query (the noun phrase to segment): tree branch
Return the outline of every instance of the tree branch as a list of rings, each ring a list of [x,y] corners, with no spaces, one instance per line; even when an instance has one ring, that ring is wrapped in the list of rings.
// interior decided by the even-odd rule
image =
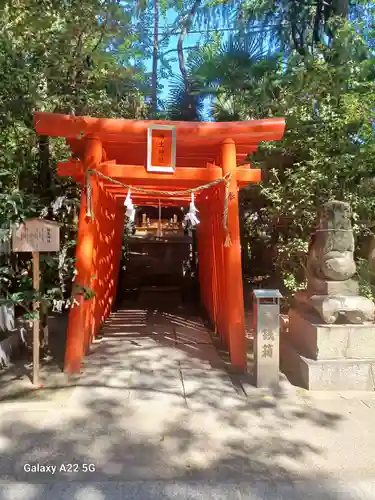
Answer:
[[[171,49],[165,52],[161,53],[160,54],[161,57],[164,57],[169,54],[177,51],[177,48],[173,48],[175,49]],[[196,51],[199,47],[196,45],[192,46],[189,46],[184,48],[184,50],[189,50],[196,49]]]
[[[91,52],[92,55],[98,48],[102,42],[104,37],[109,18],[109,7],[106,12],[105,18],[103,23],[101,33],[97,42],[93,48]]]
[[[305,49],[303,45],[302,46],[300,42],[301,38],[301,33],[300,36],[300,41],[297,36],[298,36],[296,25],[293,23],[292,22],[291,28],[291,32],[294,45],[299,54],[303,56],[305,55]]]

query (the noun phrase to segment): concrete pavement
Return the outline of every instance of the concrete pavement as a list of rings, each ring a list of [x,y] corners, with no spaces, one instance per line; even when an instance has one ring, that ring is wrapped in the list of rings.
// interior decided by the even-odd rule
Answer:
[[[55,498],[61,500],[184,500],[318,500],[373,500],[375,496],[375,481],[342,482],[328,481],[318,483],[314,481],[264,481],[254,480],[247,483],[243,482],[236,484],[230,483],[186,482],[166,481],[110,482],[66,483],[58,482],[50,484],[12,483],[0,483],[0,500],[49,500]]]
[[[282,380],[279,389],[274,391],[258,390],[252,387],[246,378],[228,374],[199,318],[186,317],[181,313],[136,310],[114,314],[105,329],[103,341],[94,347],[79,378],[70,379],[51,370],[44,390],[32,391],[23,379],[13,385],[13,390],[3,390],[0,417],[0,500],[46,498],[99,499],[136,498],[140,500],[152,498],[211,499],[281,499],[308,498],[334,500],[375,499],[375,398],[373,393],[307,393]]]

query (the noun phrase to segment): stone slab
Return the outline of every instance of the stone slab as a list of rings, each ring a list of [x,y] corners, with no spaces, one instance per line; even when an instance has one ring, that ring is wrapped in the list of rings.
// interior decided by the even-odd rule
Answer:
[[[359,295],[359,285],[355,280],[351,279],[346,280],[342,281],[333,281],[323,280],[316,278],[312,276],[308,276],[308,280],[307,291],[309,295],[340,295],[355,296]]]
[[[280,364],[281,370],[289,379],[294,384],[309,390],[338,391],[374,391],[375,387],[374,383],[375,377],[375,359],[359,360],[361,359],[345,359],[313,360],[305,357],[300,354],[284,339],[280,344]]]
[[[188,327],[179,327],[179,326],[175,328],[175,332],[177,341],[186,344],[211,344],[211,338],[207,330],[203,329],[196,329]]]
[[[181,344],[176,344],[177,349],[182,355],[179,360],[180,366],[188,367],[192,365],[196,366],[197,365],[208,364],[215,367],[222,366],[223,363],[215,347],[211,344],[201,344],[197,345],[191,344],[183,344],[179,343]]]
[[[198,330],[187,327],[173,327],[170,325],[165,326],[157,325],[148,330],[153,335],[158,335],[157,339],[163,336],[168,339],[178,344],[195,345],[211,345],[212,341],[210,335],[207,330]]]
[[[313,316],[302,310],[291,309],[289,312],[289,327],[281,333],[282,337],[287,339],[302,356],[316,360],[333,359],[349,359],[353,358],[358,359],[375,359],[375,324],[371,324],[355,325],[351,324],[341,325],[342,324],[329,325],[319,322],[318,318]]]

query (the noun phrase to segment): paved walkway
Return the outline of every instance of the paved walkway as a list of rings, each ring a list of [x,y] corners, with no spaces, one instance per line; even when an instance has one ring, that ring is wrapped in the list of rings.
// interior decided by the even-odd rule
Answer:
[[[199,317],[140,309],[115,313],[106,326],[102,342],[96,344],[85,365],[82,377],[68,380],[63,374],[51,374],[44,390],[34,391],[22,380],[14,384],[11,392],[3,390],[0,411],[0,494],[0,500],[30,500],[46,498],[99,500],[104,499],[225,499],[314,499],[342,500],[375,499],[375,398],[373,393],[353,394],[311,394],[293,387],[283,380],[278,391],[255,390],[245,378],[228,375]]]

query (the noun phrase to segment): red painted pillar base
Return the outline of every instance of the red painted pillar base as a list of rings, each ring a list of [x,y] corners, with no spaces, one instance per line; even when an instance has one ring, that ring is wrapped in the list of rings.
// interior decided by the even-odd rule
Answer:
[[[70,309],[69,316],[69,324],[67,334],[66,351],[64,367],[65,374],[76,374],[80,372],[81,366],[85,353],[84,343],[81,335],[80,335],[69,327],[71,325],[75,325],[84,324],[87,310],[86,309],[83,297],[76,297],[77,303]]]

